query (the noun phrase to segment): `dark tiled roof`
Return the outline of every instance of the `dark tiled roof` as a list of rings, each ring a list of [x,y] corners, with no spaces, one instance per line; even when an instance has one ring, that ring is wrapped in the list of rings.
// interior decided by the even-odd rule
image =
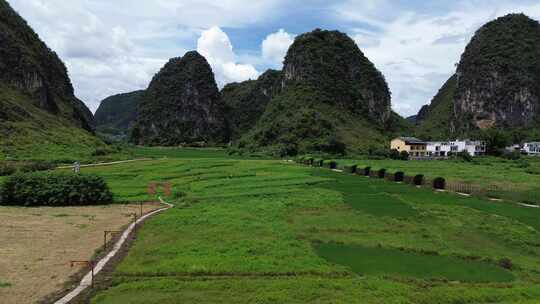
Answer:
[[[426,142],[414,137],[399,137],[400,139],[404,141],[408,144],[426,144]]]

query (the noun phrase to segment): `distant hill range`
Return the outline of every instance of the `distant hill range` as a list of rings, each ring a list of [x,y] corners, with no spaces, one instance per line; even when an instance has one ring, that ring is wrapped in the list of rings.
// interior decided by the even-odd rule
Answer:
[[[226,144],[230,141],[239,148],[254,151],[263,150],[282,155],[320,151],[331,153],[365,150],[373,146],[383,147],[390,137],[402,131],[411,131],[411,124],[392,111],[390,92],[383,75],[363,54],[353,40],[342,32],[318,30],[298,36],[288,51],[282,71],[269,70],[255,80],[229,84],[219,93],[212,72],[206,60],[196,52],[189,52],[181,58],[172,59],[154,78],[148,89],[138,98],[116,97],[105,100],[96,114],[99,130],[110,128],[125,132],[133,122],[132,118],[137,117],[132,133],[132,141],[139,144],[162,145],[179,145],[205,142],[211,144]],[[135,99],[139,99],[138,115],[133,107],[111,106],[114,102],[136,103]],[[102,119],[104,112],[110,119]],[[122,115],[114,111],[123,111]]]
[[[0,158],[31,158],[37,155],[56,153],[56,156],[69,155],[76,157],[80,154],[85,154],[103,144],[92,134],[95,126],[93,116],[87,107],[76,97],[65,66],[56,54],[45,45],[30,27],[10,6],[5,0],[0,0]]]
[[[478,30],[466,48],[457,67],[456,73],[447,81],[429,105],[422,108],[416,118],[418,136],[429,138],[443,138],[449,136],[469,136],[488,129],[497,129],[507,132],[518,132],[522,138],[538,139],[540,128],[540,24],[523,14],[511,14],[487,23]]]
[[[111,96],[101,101],[100,105],[94,116],[97,127],[97,132],[115,139],[127,139],[132,129],[137,117],[137,109],[140,101],[145,91],[143,90]]]

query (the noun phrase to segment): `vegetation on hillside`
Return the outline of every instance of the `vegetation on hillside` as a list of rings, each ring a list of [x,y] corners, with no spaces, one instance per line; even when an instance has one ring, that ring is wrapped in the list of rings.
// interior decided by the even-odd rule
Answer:
[[[103,100],[95,113],[96,128],[97,132],[113,139],[126,139],[130,133],[137,116],[137,109],[140,99],[144,93],[144,91],[135,91],[133,92],[111,96]]]
[[[228,126],[225,120],[224,109],[211,67],[203,56],[193,50],[182,57],[172,59],[155,75],[146,91],[139,102],[137,119],[131,135],[131,141],[138,144],[147,145],[175,146],[200,142],[207,144],[215,144],[226,143],[229,138]]]
[[[92,114],[84,104],[74,96],[74,91],[65,66],[56,54],[46,46],[29,26],[9,5],[5,0],[0,0],[0,159],[74,159],[90,156],[95,149],[105,145],[92,134],[94,125]]]
[[[238,141],[238,148],[252,150],[264,150],[278,156],[291,155],[315,151],[334,154],[360,153],[373,146],[382,148],[390,137],[409,128],[410,124],[390,110],[390,94],[384,77],[362,53],[352,39],[340,32],[317,30],[297,37],[287,54],[283,71],[283,91],[271,100],[262,116],[253,129]]]
[[[235,83],[227,84],[221,92],[221,96],[222,100],[225,105],[225,113],[230,129],[232,139],[236,140],[253,128],[264,112],[271,99],[281,91],[282,79],[282,75],[280,71],[272,70],[268,70],[256,80],[250,80],[240,83]]]
[[[30,27],[10,6],[5,0],[0,0],[0,86],[7,87],[25,94],[27,100],[31,101],[31,105],[44,110],[54,115],[69,121],[71,125],[81,127],[91,132],[94,124],[92,114],[84,104],[74,96],[74,91],[65,66],[56,53],[51,50],[41,41],[39,37]],[[15,113],[4,111],[5,120]]]
[[[418,114],[416,124],[417,124],[415,132],[417,136],[425,140],[447,140],[450,134],[450,121],[453,115],[454,97],[456,89],[456,77],[454,74],[450,79],[449,78],[432,100],[429,106],[425,106],[422,111]]]
[[[45,110],[34,106],[26,94],[12,88],[0,85],[0,160],[6,159],[25,160],[53,160],[67,162],[90,158],[95,151],[106,146],[103,142],[88,131],[75,127],[67,120],[52,114]]]
[[[295,85],[290,87],[272,100],[265,112],[254,128],[238,142],[238,146],[249,151],[259,151],[261,147],[271,154],[278,156],[293,155],[316,151],[323,153],[335,154],[358,153],[369,146],[383,146],[388,138],[383,135],[382,130],[375,127],[367,120],[328,104],[324,96],[319,94],[309,86]]]

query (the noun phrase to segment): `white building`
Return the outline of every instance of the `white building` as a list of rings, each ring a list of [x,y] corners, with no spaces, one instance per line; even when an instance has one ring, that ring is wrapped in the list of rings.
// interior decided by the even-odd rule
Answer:
[[[522,152],[529,155],[540,155],[540,142],[529,142],[531,143],[526,143],[524,144]]]
[[[472,156],[478,156],[485,155],[486,151],[486,145],[483,141],[460,140],[455,140],[453,141],[439,141],[427,142],[427,151],[428,157],[447,157],[450,155],[465,151]]]

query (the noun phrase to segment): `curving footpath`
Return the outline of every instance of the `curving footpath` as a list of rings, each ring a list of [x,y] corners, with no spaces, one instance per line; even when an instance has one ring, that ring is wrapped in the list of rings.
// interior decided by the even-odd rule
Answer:
[[[94,276],[98,274],[104,267],[109,261],[112,258],[117,254],[121,247],[125,242],[130,233],[134,230],[135,226],[151,216],[174,207],[175,206],[166,202],[160,197],[159,198],[160,202],[166,205],[166,207],[158,209],[147,214],[138,219],[136,222],[131,224],[123,233],[119,240],[115,244],[112,250],[94,266]],[[89,271],[83,278],[78,286],[72,291],[59,300],[54,303],[57,304],[66,304],[68,303],[77,296],[83,291],[91,285],[92,275],[92,271]]]
[[[138,158],[140,159],[135,159],[118,161],[101,163],[87,164],[81,164],[79,168],[92,167],[106,166],[113,165],[127,163],[141,161],[145,161],[154,160],[151,158]],[[66,166],[61,166],[55,168],[57,169],[72,169],[75,167],[72,165],[68,165]]]

